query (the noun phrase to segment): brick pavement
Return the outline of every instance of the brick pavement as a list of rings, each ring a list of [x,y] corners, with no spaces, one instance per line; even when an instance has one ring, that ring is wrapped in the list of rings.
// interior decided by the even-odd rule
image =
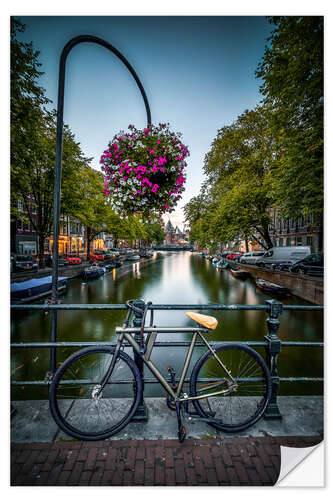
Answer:
[[[303,447],[314,446],[323,439],[315,436],[279,437],[266,436],[254,438],[198,439],[188,439],[182,444],[175,440],[122,440],[91,442],[68,441],[64,442],[11,444],[11,486],[17,486],[188,486],[273,486],[278,479],[280,467],[280,446]]]

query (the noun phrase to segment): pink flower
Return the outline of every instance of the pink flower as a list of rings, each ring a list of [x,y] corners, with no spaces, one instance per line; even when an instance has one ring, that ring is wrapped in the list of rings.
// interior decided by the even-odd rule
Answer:
[[[142,184],[143,186],[145,183],[149,185],[151,188],[152,184],[149,180],[149,179],[145,177],[144,179],[143,177]]]
[[[157,193],[157,188],[158,190],[159,186],[158,184],[154,184],[152,190],[152,192]]]
[[[165,157],[160,157],[158,160],[158,165],[164,165],[162,164],[167,163],[166,157],[164,156]]]

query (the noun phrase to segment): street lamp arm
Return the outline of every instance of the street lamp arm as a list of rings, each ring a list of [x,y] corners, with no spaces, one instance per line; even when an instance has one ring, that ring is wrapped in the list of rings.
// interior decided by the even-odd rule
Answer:
[[[57,296],[58,266],[58,246],[59,228],[60,206],[61,175],[62,165],[63,120],[64,100],[65,76],[65,72],[67,57],[72,48],[81,43],[88,42],[100,45],[106,48],[116,55],[125,65],[132,75],[138,86],[144,101],[147,115],[147,126],[151,125],[151,112],[146,94],[142,84],[133,67],[121,53],[107,41],[92,35],[80,35],[70,40],[63,49],[61,54],[59,68],[58,96],[57,111],[56,157],[55,173],[54,196],[54,201],[53,248],[52,288],[52,299],[56,300]]]
[[[88,35],[80,35],[70,40],[63,49],[61,54],[59,68],[57,115],[56,150],[56,156],[54,186],[54,209],[53,232],[53,248],[52,271],[52,302],[56,302],[58,295],[58,263],[59,259],[58,250],[60,207],[61,176],[62,166],[63,121],[64,99],[65,77],[66,60],[68,55],[72,48],[81,43],[85,42],[98,44],[108,49],[122,61],[130,72],[135,80],[138,86],[144,101],[147,115],[147,126],[151,125],[151,115],[148,100],[144,89],[140,80],[132,66],[122,54],[114,47],[109,43],[104,40],[94,36]],[[57,311],[53,311],[51,319],[51,340],[56,342],[57,334]],[[54,373],[56,366],[56,350],[51,348],[51,372]]]

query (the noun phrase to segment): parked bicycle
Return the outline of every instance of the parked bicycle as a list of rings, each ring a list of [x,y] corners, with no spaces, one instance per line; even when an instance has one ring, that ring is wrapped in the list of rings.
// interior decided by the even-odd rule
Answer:
[[[151,302],[146,303],[143,311],[132,301],[127,301],[128,312],[122,328],[116,328],[117,340],[116,346],[87,347],[71,355],[59,368],[55,374],[51,385],[49,398],[51,412],[58,426],[66,433],[75,438],[82,440],[103,440],[117,433],[131,421],[142,398],[143,382],[138,368],[131,357],[124,352],[124,341],[128,342],[150,370],[167,393],[166,400],[168,407],[176,412],[178,425],[178,439],[182,443],[186,436],[186,430],[182,422],[184,417],[201,420],[219,430],[226,432],[238,432],[246,429],[255,423],[264,415],[271,393],[271,379],[267,365],[259,354],[247,345],[232,343],[211,346],[204,335],[213,331],[219,323],[214,317],[187,311],[187,316],[196,322],[196,327],[189,329],[193,335],[179,379],[171,366],[168,367],[168,378],[164,377],[150,359],[157,335],[162,329],[153,326],[153,312],[151,308],[150,327],[145,327],[146,317]],[[184,392],[184,383],[194,348],[198,338],[202,340],[208,349],[196,363],[192,371],[189,382],[189,393]],[[133,312],[142,316],[139,344],[133,335],[138,332],[138,328],[128,327]],[[188,409],[191,402],[195,411]],[[179,327],[179,331],[187,330]]]

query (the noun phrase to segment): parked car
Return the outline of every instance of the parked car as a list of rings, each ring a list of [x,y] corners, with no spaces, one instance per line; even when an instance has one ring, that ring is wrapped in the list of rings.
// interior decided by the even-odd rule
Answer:
[[[323,276],[324,267],[323,254],[319,253],[314,253],[299,261],[290,266],[290,271],[294,273],[302,274],[317,275]]]
[[[69,265],[69,262],[64,258],[59,256],[58,259],[58,266],[61,267]],[[47,255],[45,259],[45,262],[46,266],[52,267],[53,257],[52,255]]]
[[[266,267],[270,268],[274,265],[287,263],[290,265],[310,255],[311,251],[310,246],[287,246],[285,247],[274,247],[265,252],[263,256],[258,259],[256,263],[259,267]]]
[[[119,251],[114,248],[110,248],[106,251],[106,255],[110,255],[111,253],[112,257],[118,257],[120,255]]]
[[[13,271],[35,270],[39,269],[38,268],[38,264],[37,260],[33,257],[29,255],[15,255],[13,258],[12,263],[12,267]]]
[[[242,256],[242,252],[238,251],[230,251],[226,256],[227,260],[228,259],[234,260],[236,256]]]
[[[95,252],[90,254],[90,260],[92,261],[96,260],[99,261],[103,261],[105,258],[105,254],[103,252],[95,251]]]
[[[77,257],[78,256],[65,255],[64,258],[68,263],[69,264],[81,264],[81,258]]]
[[[249,264],[256,264],[256,263],[260,257],[261,257],[264,255],[265,251],[251,251],[253,252],[248,252],[244,254],[241,256],[239,261],[240,263]]]
[[[233,260],[235,261],[233,262],[240,262],[240,260],[243,254],[243,252],[235,255]]]

